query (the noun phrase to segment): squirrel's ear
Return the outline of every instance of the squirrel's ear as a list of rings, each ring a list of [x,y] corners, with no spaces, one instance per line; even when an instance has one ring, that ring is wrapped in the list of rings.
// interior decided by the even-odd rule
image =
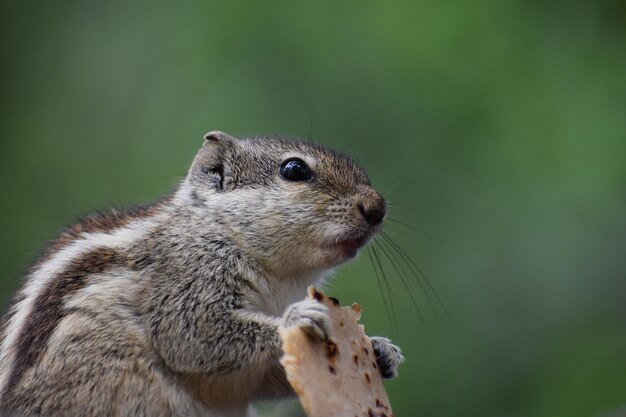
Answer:
[[[212,131],[204,135],[204,144],[196,156],[189,173],[192,178],[214,188],[218,191],[222,191],[224,187],[224,179],[225,175],[224,164],[227,152],[235,146],[237,140],[233,137],[221,131]]]
[[[207,133],[204,135],[205,143],[205,147],[208,143],[215,142],[232,142],[236,141],[236,139],[228,134],[221,131],[212,131]]]

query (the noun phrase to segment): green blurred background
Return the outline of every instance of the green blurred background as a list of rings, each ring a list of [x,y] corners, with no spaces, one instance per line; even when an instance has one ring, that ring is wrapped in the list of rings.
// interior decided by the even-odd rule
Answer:
[[[390,335],[403,349],[407,360],[398,379],[387,384],[397,416],[597,416],[626,414],[626,176],[626,1],[510,1],[482,0],[398,2],[238,2],[62,1],[46,2],[3,0],[0,7],[1,72],[0,179],[3,188],[0,209],[0,304],[5,305],[26,268],[47,241],[78,216],[100,208],[148,202],[168,192],[184,174],[206,131],[218,129],[237,135],[276,134],[307,137],[348,152],[366,166],[374,183],[390,202],[390,216],[436,236],[437,240],[389,220],[387,231],[423,270],[449,311],[450,321],[420,293],[416,298],[425,315],[425,328],[391,264],[384,267],[395,293],[396,326],[392,330],[368,255],[340,269],[329,291],[346,303],[358,300],[365,308],[363,321],[369,334]]]

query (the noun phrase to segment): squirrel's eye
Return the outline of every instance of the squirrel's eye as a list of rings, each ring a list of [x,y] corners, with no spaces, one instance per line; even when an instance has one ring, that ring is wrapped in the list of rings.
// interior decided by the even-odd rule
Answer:
[[[292,158],[294,159],[289,159],[283,162],[280,168],[279,172],[283,178],[289,181],[308,181],[312,179],[312,173],[310,169],[306,163],[302,160],[297,158]]]

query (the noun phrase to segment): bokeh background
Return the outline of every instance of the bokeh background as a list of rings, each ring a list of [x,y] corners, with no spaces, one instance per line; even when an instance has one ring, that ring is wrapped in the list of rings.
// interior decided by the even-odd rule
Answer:
[[[397,416],[599,416],[626,415],[626,2],[615,0],[586,2],[481,0],[396,2],[163,2],[2,0],[0,10],[1,91],[0,96],[0,304],[5,306],[28,265],[50,239],[74,219],[95,209],[148,202],[170,191],[183,176],[206,131],[220,129],[238,136],[276,134],[306,138],[347,151],[363,164],[391,206],[386,231],[422,270],[448,310],[449,320],[432,294],[426,296],[415,279],[411,283],[425,326],[392,264],[383,265],[395,298],[381,293],[367,253],[338,271],[329,291],[346,303],[358,300],[365,308],[363,320],[369,334],[390,335],[403,349],[407,360],[398,379],[387,384]],[[396,315],[386,313],[385,299]]]

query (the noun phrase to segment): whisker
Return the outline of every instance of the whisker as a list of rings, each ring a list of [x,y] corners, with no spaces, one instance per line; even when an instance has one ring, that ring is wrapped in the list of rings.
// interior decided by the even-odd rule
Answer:
[[[414,172],[405,174],[404,178],[391,185],[386,187],[385,189],[390,192],[393,192],[395,187],[405,182],[410,180],[417,175],[417,171],[412,171]]]
[[[422,323],[427,334],[429,333],[427,325],[421,309],[418,304],[414,295],[413,291],[408,283],[404,273],[399,267],[399,263],[397,266],[397,260],[394,260],[395,254],[392,258],[383,244],[384,243],[376,239],[374,243],[378,245],[381,250],[400,278],[400,279],[410,298],[413,305],[419,316]]]
[[[383,302],[387,317],[393,332],[395,328],[390,312],[386,296],[380,281],[380,277],[377,268],[376,268],[372,254],[371,247],[367,247],[370,261],[375,273],[376,281],[382,296]]]
[[[429,290],[425,287],[422,281],[422,275],[418,274],[407,264],[407,268],[418,284],[423,294],[424,294],[433,313],[436,314],[435,306],[431,298]],[[402,264],[403,261],[406,265],[406,261],[402,258],[398,259],[394,253],[398,250],[387,241],[390,237],[381,233],[382,243],[384,243],[395,260],[403,271]]]
[[[390,309],[394,320],[397,324],[397,316],[395,311],[394,302],[398,304],[397,300],[394,293],[383,267],[379,256],[374,246],[370,246],[375,259],[380,269],[381,274],[383,278],[383,282],[385,285],[390,296]]]
[[[309,142],[313,141],[313,137],[312,133],[313,129],[313,121],[314,109],[311,109],[310,116],[308,133],[308,137],[307,138]]]
[[[381,232],[381,236],[393,247],[395,248],[397,252],[405,262],[408,267],[416,274],[415,270],[419,271],[419,275],[423,278],[431,292],[436,298],[438,303],[449,321],[450,319],[450,315],[445,305],[424,273],[421,269],[407,254],[392,238],[385,233]]]
[[[386,220],[387,220],[405,227],[409,229],[419,233],[432,239],[440,243],[445,243],[443,240],[437,237],[432,235],[429,233],[415,227],[409,224],[394,218],[387,217]]]

